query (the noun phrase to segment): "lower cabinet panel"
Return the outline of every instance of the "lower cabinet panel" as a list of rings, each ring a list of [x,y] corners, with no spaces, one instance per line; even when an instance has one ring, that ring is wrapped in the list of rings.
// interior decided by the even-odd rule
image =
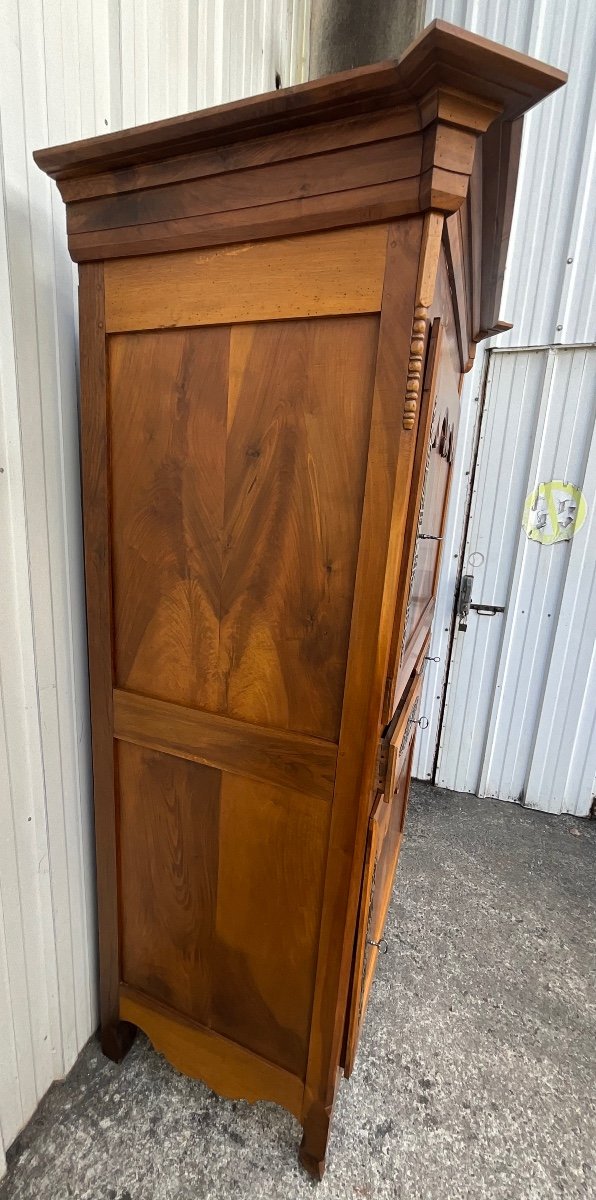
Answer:
[[[315,973],[330,806],[324,801],[273,783],[259,782],[125,742],[118,742],[121,975],[124,984],[168,1009],[169,1018],[198,1023],[303,1079],[305,1073]]]
[[[401,844],[409,793],[414,741],[422,679],[420,675],[414,677],[389,730],[386,757],[385,789],[377,797],[369,822],[354,960],[350,1007],[345,1051],[344,1072],[349,1076],[353,1067],[379,953],[384,952],[383,937]]]
[[[186,1074],[204,1081],[212,1088],[228,1098],[253,1101],[267,1099],[283,1105],[300,1120],[305,1086],[300,1078],[205,1027],[195,1023],[126,985],[121,985],[119,1009],[121,1018],[144,1030],[156,1049],[160,1052],[178,1069]]]

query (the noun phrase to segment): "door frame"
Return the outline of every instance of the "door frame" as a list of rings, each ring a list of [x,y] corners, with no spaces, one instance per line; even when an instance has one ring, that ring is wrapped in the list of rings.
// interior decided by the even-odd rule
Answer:
[[[492,360],[492,351],[489,346],[484,352],[481,370],[480,385],[469,453],[467,475],[467,485],[458,548],[458,562],[451,611],[445,666],[441,679],[439,715],[433,751],[430,783],[435,787],[437,776],[446,708],[447,693],[452,669],[455,639],[458,616],[458,605],[465,560],[465,549],[469,530],[472,498],[477,474],[480,440],[486,412],[486,401],[490,367]]]

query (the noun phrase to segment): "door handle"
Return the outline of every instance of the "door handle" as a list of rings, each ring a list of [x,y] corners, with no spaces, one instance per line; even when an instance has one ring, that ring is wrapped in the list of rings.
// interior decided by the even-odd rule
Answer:
[[[462,575],[458,596],[457,613],[460,619],[458,629],[464,632],[467,628],[467,619],[470,612],[473,581],[473,575]]]

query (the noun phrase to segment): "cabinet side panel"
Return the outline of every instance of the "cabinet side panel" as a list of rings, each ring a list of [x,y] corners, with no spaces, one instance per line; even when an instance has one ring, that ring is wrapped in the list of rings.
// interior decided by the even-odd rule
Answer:
[[[119,882],[122,907],[122,981],[208,1026],[211,1009],[211,979],[218,871],[219,803],[221,772],[127,743],[118,743],[120,801],[119,824],[120,860]]]
[[[122,742],[118,747],[120,786],[120,889],[122,900],[122,976],[124,984],[167,1006],[168,1010],[228,1038],[299,1077],[304,1076],[312,1002],[329,811],[328,805],[290,789],[250,780]]]
[[[106,327],[109,332],[210,325],[380,311],[387,234],[386,225],[373,225],[357,230],[335,230],[327,233],[220,246],[212,250],[173,252],[169,254],[118,259],[105,263]]]
[[[113,685],[112,588],[110,557],[109,498],[109,441],[106,414],[107,388],[103,265],[95,263],[79,267],[81,407],[81,442],[85,569],[89,663],[99,923],[100,1010],[104,1041],[117,1024],[119,968],[118,919],[112,689]]]
[[[224,547],[226,552],[222,584],[221,669],[225,676],[227,712],[233,716],[335,739],[339,733],[364,486],[378,320],[375,315],[234,326],[231,345]]]
[[[331,806],[288,789],[223,775],[220,820],[220,856],[216,934],[222,950],[218,962],[218,984],[214,997],[214,1021],[221,1032],[304,1078],[314,989],[320,914]]]
[[[172,1061],[194,1073],[205,1048],[218,1059],[217,1071],[205,1060],[204,1079],[234,1095],[291,1095],[291,1111],[301,1112],[319,959],[322,903],[368,461],[387,228],[373,233],[375,253],[366,263],[371,309],[362,313],[360,266],[371,236],[319,239],[316,261],[302,264],[312,282],[314,269],[342,302],[332,314],[315,287],[308,299],[309,315],[297,315],[292,297],[298,282],[287,272],[287,301],[277,288],[275,319],[246,319],[246,308],[234,306],[234,255],[225,263],[231,300],[226,321],[161,328],[121,329],[108,335],[111,536],[114,602],[115,719],[119,769],[120,909],[122,940],[121,1012],[137,1012],[151,1035],[165,1022]],[[185,277],[185,314],[203,310],[200,275]],[[176,263],[158,262],[156,279],[170,272],[168,297],[176,294]],[[280,276],[288,247],[266,249]],[[146,282],[154,312],[160,296],[146,263]],[[402,421],[396,393],[390,398],[393,428]],[[262,1071],[275,1077],[274,1092],[260,1090]],[[238,279],[246,281],[246,254],[237,253]],[[256,273],[254,290],[266,295],[265,278]],[[386,487],[381,470],[374,486]]]
[[[222,705],[218,670],[228,366],[230,331],[226,326],[119,335],[109,338],[110,392],[110,421],[112,437],[112,507],[116,682],[131,691],[184,704],[197,704],[214,711]]]
[[[110,339],[110,415],[113,449],[113,544],[117,685],[130,691],[274,727],[336,739],[339,732],[364,485],[378,322],[376,315],[308,319],[113,335]]]

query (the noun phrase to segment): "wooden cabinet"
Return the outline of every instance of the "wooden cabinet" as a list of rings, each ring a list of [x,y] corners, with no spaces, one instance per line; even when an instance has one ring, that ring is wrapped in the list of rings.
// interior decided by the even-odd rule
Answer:
[[[375,787],[374,807],[369,820],[362,881],[350,1001],[343,1066],[346,1076],[351,1074],[378,956],[388,951],[388,945],[383,936],[401,844],[407,806],[415,732],[418,721],[422,677],[415,673],[392,723],[381,743],[381,771]]]
[[[514,190],[521,113],[564,81],[560,73],[437,21],[401,59],[201,113],[36,153],[37,163],[56,180],[67,207],[69,248],[80,272],[81,432],[99,905],[102,1045],[119,1060],[138,1025],[173,1064],[227,1096],[278,1101],[303,1123],[302,1164],[321,1177],[339,1067],[351,1070],[381,942],[403,830],[423,665],[429,635],[457,423],[460,382],[478,340],[499,328],[496,315]]]

